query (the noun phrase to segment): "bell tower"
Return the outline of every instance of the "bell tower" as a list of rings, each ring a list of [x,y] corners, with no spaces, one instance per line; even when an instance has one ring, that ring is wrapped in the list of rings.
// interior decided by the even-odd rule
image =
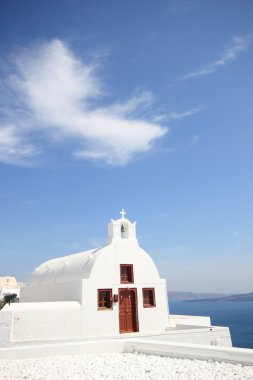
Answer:
[[[136,238],[136,222],[131,222],[127,219],[125,217],[126,213],[124,209],[119,213],[121,214],[121,218],[117,219],[118,220],[111,219],[111,223],[109,223],[108,227],[108,231],[109,243],[111,243],[116,240],[122,239],[138,243],[137,239]]]

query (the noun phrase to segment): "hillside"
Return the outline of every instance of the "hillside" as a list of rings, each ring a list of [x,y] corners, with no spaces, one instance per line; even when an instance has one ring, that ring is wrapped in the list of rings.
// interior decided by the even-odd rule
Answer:
[[[228,294],[218,293],[196,293],[192,292],[174,291],[169,291],[168,293],[169,301],[190,301],[206,299],[206,300],[211,299],[219,299],[222,297],[228,296]]]
[[[194,302],[198,301],[199,302],[216,301],[220,301],[224,302],[231,301],[253,301],[253,292],[249,292],[251,293],[233,295],[218,297],[208,298],[204,297],[200,299],[194,299],[184,300],[187,302]]]

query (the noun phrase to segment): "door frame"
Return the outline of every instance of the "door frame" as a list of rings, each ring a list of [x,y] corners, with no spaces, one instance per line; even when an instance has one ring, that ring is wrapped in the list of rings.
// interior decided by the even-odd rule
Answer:
[[[128,332],[120,332],[120,293],[123,291],[132,291],[134,292],[135,302],[135,311],[134,309],[135,315],[136,331],[129,332],[130,333],[140,332],[139,331],[139,326],[138,309],[138,301],[137,288],[118,288],[118,293],[119,301],[118,306],[119,310],[118,314],[119,326],[119,332],[120,334],[124,334]]]

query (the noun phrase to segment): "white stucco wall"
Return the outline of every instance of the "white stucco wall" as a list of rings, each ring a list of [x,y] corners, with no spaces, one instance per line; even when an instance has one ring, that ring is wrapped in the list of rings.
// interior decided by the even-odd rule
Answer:
[[[83,342],[74,342],[50,344],[17,346],[5,348],[0,348],[0,359],[16,359],[33,358],[64,355],[71,355],[89,353],[105,353],[112,352],[117,353],[132,352],[130,353],[138,352],[150,355],[168,356],[170,357],[196,359],[209,360],[246,365],[253,365],[253,350],[249,349],[228,347],[219,347],[201,344],[201,345],[156,341],[156,338],[152,339],[146,339],[122,339],[90,340]]]
[[[102,281],[100,282],[89,280],[83,280],[83,314],[87,331],[90,335],[89,336],[111,336],[119,335],[119,302],[113,302],[113,306],[112,309],[104,310],[98,310],[97,305],[97,290],[100,288],[112,288],[112,294],[118,294],[119,288],[124,288],[128,287],[137,289],[138,314],[139,328],[139,333],[164,332],[168,325],[168,317],[166,305],[166,284],[165,280],[161,280],[155,284],[154,283],[128,284],[113,284]],[[152,308],[144,308],[143,305],[142,289],[145,287],[154,287],[156,294],[156,307]]]
[[[31,303],[18,305],[13,311],[13,323],[11,339],[14,341],[26,341],[60,339],[79,338],[82,327],[82,318],[81,305],[76,302],[61,302],[57,303]]]
[[[29,286],[25,288],[21,288],[20,295],[20,302],[53,302],[74,301],[81,302],[82,298],[82,280],[77,280],[79,281],[72,282],[48,284],[44,285]]]
[[[8,346],[15,343],[34,342],[42,342],[53,340],[55,341],[105,337],[114,336],[120,337],[117,330],[115,334],[114,322],[118,324],[118,311],[116,307],[112,310],[104,311],[106,313],[98,312],[93,324],[97,323],[97,331],[90,330],[90,317],[85,316],[84,311],[79,303],[75,302],[61,302],[57,303],[28,303],[7,305],[6,309],[0,313],[0,347]],[[154,333],[143,331],[138,334],[144,338],[145,334],[149,340],[152,334],[152,339],[160,341],[196,344],[202,344],[224,346],[231,346],[231,339],[229,329],[225,327],[204,327],[189,325],[181,325],[162,333],[160,332]],[[109,333],[105,335],[104,325],[100,323],[102,319],[109,324],[108,329]],[[130,336],[128,334],[121,334],[122,338]],[[135,335],[137,334],[130,334],[131,337]]]
[[[10,344],[13,326],[12,322],[13,318],[13,313],[9,311],[2,312],[4,311],[2,310],[1,309],[0,316],[0,347],[8,346]]]
[[[6,305],[4,309],[1,310],[0,317],[0,346],[8,345],[12,342],[23,341],[44,341],[42,340],[77,338],[80,336],[82,329],[82,316],[81,305],[77,302],[61,302],[57,303],[27,303]]]
[[[200,316],[180,315],[174,315],[170,314],[169,319],[169,327],[174,327],[177,325],[185,325],[204,326],[211,326],[211,322],[210,317],[206,316]]]
[[[217,346],[225,346],[232,347],[230,332],[228,327],[221,327],[211,326],[208,328],[199,326],[189,325],[178,325],[176,329],[169,330],[164,334],[157,335],[154,339],[158,341],[183,343],[194,344],[203,344]]]
[[[165,341],[161,341],[153,339],[133,339],[128,342],[126,349],[131,352],[138,352],[150,355],[168,356],[170,357],[206,360],[233,363],[245,365],[253,365],[253,350],[251,349],[228,347],[208,345],[209,344],[197,344],[181,343]],[[205,375],[203,372],[201,378],[205,379]]]
[[[134,242],[122,239],[118,239],[111,244],[104,248],[102,254],[99,255],[94,265],[89,279],[83,280],[83,297],[82,302],[85,312],[85,319],[90,327],[90,332],[95,325],[94,334],[101,335],[115,335],[119,334],[119,303],[113,303],[113,310],[97,310],[97,289],[112,289],[113,295],[119,293],[119,289],[126,288],[133,288],[137,289],[138,314],[139,330],[140,333],[147,332],[152,332],[165,331],[168,324],[168,310],[166,281],[161,279],[154,263],[150,256]],[[120,281],[120,264],[133,264],[134,280],[134,284],[122,284]],[[154,288],[155,292],[156,306],[152,308],[143,308],[142,288]]]

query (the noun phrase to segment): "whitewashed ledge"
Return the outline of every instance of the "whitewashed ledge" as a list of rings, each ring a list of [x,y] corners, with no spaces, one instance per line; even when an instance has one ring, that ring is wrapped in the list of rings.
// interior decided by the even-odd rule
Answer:
[[[128,352],[136,352],[153,355],[166,356],[170,357],[194,359],[205,360],[210,360],[222,362],[235,363],[239,363],[245,365],[253,365],[253,349],[237,348],[233,347],[215,346],[195,344],[178,343],[150,340],[133,339],[132,341],[128,342]]]
[[[38,358],[50,356],[72,355],[89,354],[116,353],[141,353],[150,355],[163,356],[174,358],[209,360],[220,362],[224,362],[245,365],[253,365],[253,350],[249,349],[229,347],[190,344],[182,343],[176,343],[165,341],[159,341],[144,339],[105,339],[103,340],[96,340],[62,343],[56,343],[35,345],[17,346],[4,348],[0,348],[0,359],[15,359]]]

